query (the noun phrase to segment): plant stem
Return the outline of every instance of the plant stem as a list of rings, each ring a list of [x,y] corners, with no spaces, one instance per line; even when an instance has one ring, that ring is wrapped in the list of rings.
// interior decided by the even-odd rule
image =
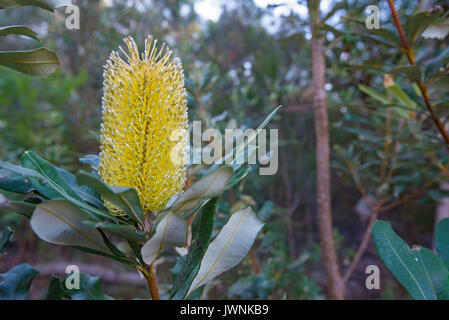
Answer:
[[[249,254],[251,262],[252,270],[254,274],[259,274],[262,272],[260,267],[258,259],[256,253],[253,248],[252,246],[249,251]]]
[[[146,280],[153,300],[160,300],[160,296],[158,287],[157,283],[156,272],[156,267],[154,263],[149,266],[141,267],[143,266],[137,266],[137,268],[145,278]]]
[[[449,148],[449,136],[439,118],[435,114],[430,102],[427,85],[420,80],[416,82],[420,90],[431,118],[437,127],[444,139],[446,143],[446,147]],[[396,27],[397,28],[402,45],[411,66],[416,65],[415,59],[412,50],[409,46],[405,37],[403,29],[397,12],[394,4],[393,0],[387,0],[391,10]]]
[[[352,261],[345,273],[343,279],[344,283],[346,284],[353,273],[361,258],[366,250],[367,247],[371,238],[370,236],[372,227],[376,221],[378,216],[379,212],[380,211],[376,210],[371,213],[372,214],[370,220],[362,238],[362,240]]]
[[[149,276],[147,279],[147,280],[152,297],[153,300],[160,300],[159,290],[158,288],[156,274],[156,267],[153,262],[153,264],[150,265],[149,270]]]

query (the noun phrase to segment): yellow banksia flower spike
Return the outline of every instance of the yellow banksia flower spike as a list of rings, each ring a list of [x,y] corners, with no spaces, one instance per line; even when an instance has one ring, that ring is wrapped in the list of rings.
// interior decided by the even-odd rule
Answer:
[[[173,132],[187,129],[188,121],[183,70],[179,58],[172,58],[172,52],[162,45],[161,49],[156,48],[157,41],[150,36],[146,39],[144,52],[140,55],[136,44],[130,36],[124,39],[129,53],[120,48],[127,60],[122,59],[117,52],[112,52],[104,68],[104,76],[102,106],[102,116],[99,175],[108,185],[132,187],[136,189],[144,212],[155,212],[164,208],[171,197],[183,189],[185,181],[186,165],[185,161],[172,161],[173,151],[179,152],[179,159],[185,159],[183,153],[187,147],[187,141],[180,136],[174,140]],[[121,210],[106,202],[108,209],[119,215]]]

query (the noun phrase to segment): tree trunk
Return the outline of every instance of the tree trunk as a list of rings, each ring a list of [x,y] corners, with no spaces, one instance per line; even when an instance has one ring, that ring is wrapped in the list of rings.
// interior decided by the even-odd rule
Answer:
[[[323,262],[327,279],[327,288],[329,299],[344,299],[344,284],[339,271],[337,256],[334,243],[332,221],[330,186],[330,156],[328,118],[326,105],[325,78],[325,60],[323,48],[323,40],[316,27],[320,22],[319,0],[309,0],[308,7],[309,7],[310,25],[312,33],[311,47],[312,61],[312,76],[314,96],[313,104],[314,110],[316,142],[317,194],[317,215],[320,243]]]

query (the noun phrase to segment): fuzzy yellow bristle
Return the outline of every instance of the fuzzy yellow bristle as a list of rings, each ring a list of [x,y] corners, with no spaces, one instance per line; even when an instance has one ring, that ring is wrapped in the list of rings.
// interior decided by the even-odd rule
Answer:
[[[103,87],[101,139],[99,175],[108,185],[132,187],[136,189],[144,212],[155,212],[163,209],[170,198],[184,188],[186,168],[185,161],[172,161],[173,151],[179,152],[179,159],[183,159],[184,148],[179,148],[179,144],[186,143],[180,135],[178,139],[173,139],[173,131],[187,129],[188,122],[183,70],[179,58],[172,58],[172,53],[163,45],[159,50],[156,45],[157,41],[150,36],[146,39],[144,52],[140,55],[136,44],[131,37],[124,39],[128,49],[128,54],[121,50],[127,59],[122,59],[117,52],[112,52],[105,66]],[[121,212],[111,204],[106,202],[108,209],[118,214]]]

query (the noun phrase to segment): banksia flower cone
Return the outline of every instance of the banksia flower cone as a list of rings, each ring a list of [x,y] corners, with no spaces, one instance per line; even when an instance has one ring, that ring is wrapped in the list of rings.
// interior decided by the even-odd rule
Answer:
[[[186,166],[184,154],[187,147],[187,141],[179,135],[173,135],[174,132],[187,129],[188,123],[183,70],[179,59],[172,57],[172,53],[163,46],[160,50],[156,46],[157,41],[149,36],[145,42],[145,50],[140,56],[134,39],[129,37],[124,40],[127,45],[128,55],[121,49],[126,57],[126,61],[121,58],[117,52],[112,52],[105,66],[104,75],[104,90],[102,102],[102,118],[99,175],[108,185],[132,187],[136,189],[144,212],[154,212],[163,209],[170,198],[184,188]],[[106,201],[105,205],[113,212],[119,215],[121,211]],[[177,156],[179,161],[173,161],[173,153]]]

